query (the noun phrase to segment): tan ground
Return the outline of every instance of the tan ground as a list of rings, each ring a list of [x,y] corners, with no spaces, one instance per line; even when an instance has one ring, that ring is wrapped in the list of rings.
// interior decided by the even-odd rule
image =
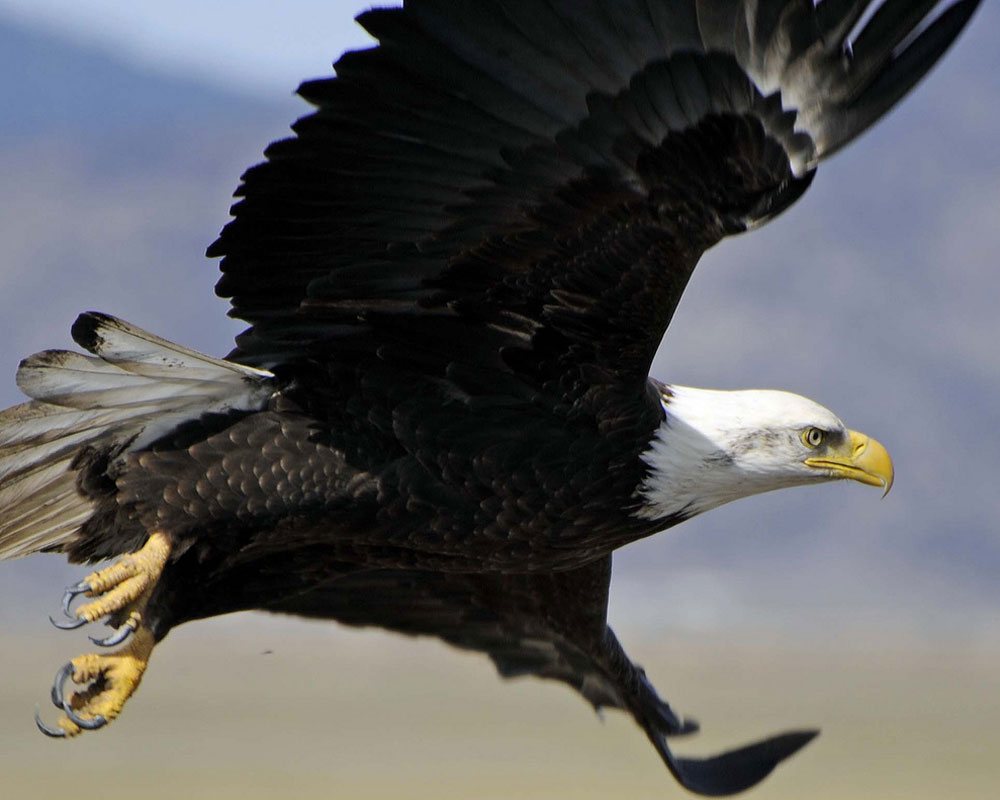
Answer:
[[[82,648],[83,636],[42,629],[31,639],[0,635],[4,675],[0,690],[0,794],[5,798],[257,799],[272,798],[574,798],[658,798],[687,796],[672,781],[639,730],[623,715],[609,712],[603,725],[568,689],[535,681],[500,682],[485,659],[424,642],[307,623],[246,616],[202,623],[175,631],[155,652],[146,680],[119,720],[106,729],[70,742],[45,740],[35,729],[31,717],[35,702],[50,721],[57,715],[47,701],[48,683],[59,664]],[[669,634],[655,644],[620,630],[627,647],[677,709],[699,717],[705,731],[685,747],[688,752],[722,748],[786,728],[820,725],[823,735],[747,797],[829,799],[995,798],[1000,794],[1000,652],[967,644],[843,643],[808,647],[781,641],[724,641],[722,635]]]

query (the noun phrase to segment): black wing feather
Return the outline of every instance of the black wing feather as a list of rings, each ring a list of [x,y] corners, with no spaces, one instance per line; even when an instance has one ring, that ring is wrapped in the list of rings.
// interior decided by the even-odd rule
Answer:
[[[503,678],[533,676],[565,683],[597,709],[610,708],[629,712],[645,732],[668,767],[682,785],[694,792],[709,795],[733,794],[755,785],[816,735],[816,731],[788,732],[718,755],[702,758],[680,758],[671,751],[666,737],[695,733],[699,727],[693,720],[680,718],[657,693],[641,668],[631,662],[605,622],[611,565],[610,556],[576,570],[538,575],[466,574],[426,572],[415,570],[379,570],[349,573],[318,588],[270,602],[271,611],[336,620],[352,626],[376,626],[411,635],[434,636],[454,646],[487,654]]]
[[[934,63],[968,19],[978,0],[960,0],[927,25],[940,2],[886,0],[859,33],[853,59],[847,56],[846,36],[871,2],[775,0],[531,0],[409,0],[402,9],[372,10],[358,19],[380,42],[377,48],[346,54],[336,65],[338,78],[304,83],[299,92],[318,109],[295,124],[296,137],[269,147],[268,161],[245,174],[232,220],[209,252],[223,257],[219,294],[233,298],[233,315],[252,322],[231,357],[252,363],[283,366],[294,375],[298,364],[351,360],[362,369],[398,338],[387,318],[405,318],[417,342],[436,351],[435,365],[494,363],[535,389],[576,387],[571,402],[586,396],[594,381],[634,387],[642,379],[700,253],[723,236],[761,223],[787,206],[807,187],[813,166],[876,120]],[[486,327],[510,334],[458,351],[448,337],[477,338]],[[409,367],[419,373],[429,363],[423,356]]]

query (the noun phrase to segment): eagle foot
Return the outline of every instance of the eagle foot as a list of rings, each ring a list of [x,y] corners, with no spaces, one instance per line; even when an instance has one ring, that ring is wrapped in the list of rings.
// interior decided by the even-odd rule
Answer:
[[[126,555],[107,568],[94,572],[82,581],[67,588],[63,596],[62,609],[69,622],[51,620],[55,626],[62,629],[75,629],[104,617],[109,617],[108,623],[120,630],[105,639],[91,638],[94,643],[103,646],[114,646],[121,643],[142,624],[142,612],[148,598],[160,576],[171,551],[171,541],[165,533],[153,532],[140,550]],[[81,594],[95,599],[71,611],[71,603]]]
[[[42,722],[37,711],[35,717],[36,723],[41,732],[56,739],[76,736],[83,731],[101,728],[119,715],[125,703],[137,689],[147,665],[155,643],[152,632],[140,623],[128,644],[119,650],[109,654],[89,654],[76,657],[61,668],[56,674],[51,693],[52,703],[64,712],[55,729]],[[85,688],[65,697],[65,684],[68,679]]]

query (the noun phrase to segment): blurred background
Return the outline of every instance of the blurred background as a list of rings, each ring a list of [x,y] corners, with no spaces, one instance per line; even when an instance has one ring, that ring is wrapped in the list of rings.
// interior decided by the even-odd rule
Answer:
[[[804,199],[762,231],[728,241],[703,259],[661,349],[652,374],[669,382],[717,388],[779,387],[811,396],[887,446],[897,465],[896,487],[887,498],[853,484],[801,489],[745,500],[624,549],[617,556],[610,617],[625,646],[675,707],[700,719],[705,732],[677,750],[705,753],[788,727],[822,726],[824,735],[748,797],[992,798],[1000,779],[994,751],[1000,739],[1000,340],[1000,49],[1000,7],[987,3],[943,62],[890,117],[822,168]],[[86,782],[151,798],[298,797],[595,797],[625,793],[637,798],[681,795],[638,729],[615,712],[599,725],[588,707],[564,688],[535,681],[500,682],[485,659],[439,645],[300,621],[241,614],[178,629],[158,648],[142,690],[110,729],[72,743],[51,743],[35,731],[30,715],[37,702],[48,719],[47,690],[57,666],[90,647],[82,633],[59,633],[47,624],[64,587],[85,572],[50,556],[0,564],[0,771],[11,796],[63,798]],[[212,290],[218,267],[202,255],[223,224],[240,173],[308,107],[291,93],[301,79],[326,75],[339,52],[371,43],[353,22],[358,0],[198,0],[123,4],[115,0],[0,0],[0,312],[5,336],[0,361],[0,403],[21,402],[12,378],[19,358],[43,348],[72,346],[68,329],[79,310],[102,309],[185,345],[222,355],[239,329]]]

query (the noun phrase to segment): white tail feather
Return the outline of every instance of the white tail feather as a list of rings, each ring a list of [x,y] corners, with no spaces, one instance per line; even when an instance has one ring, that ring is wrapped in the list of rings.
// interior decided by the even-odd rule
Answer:
[[[122,320],[107,315],[91,312],[80,319],[98,318],[99,323],[87,331],[92,338],[85,346],[96,356],[127,371],[154,377],[178,377],[178,369],[186,376],[203,374],[207,377],[218,378],[225,375],[265,380],[272,378],[273,374],[267,371],[212,357],[160,338]]]
[[[43,550],[68,546],[94,510],[94,501],[78,492],[73,461],[88,446],[116,457],[151,443],[185,421],[199,418],[203,414],[263,408],[272,392],[271,373],[204,355],[164,340],[110,316],[92,313],[81,316],[73,328],[75,339],[94,355],[90,356],[68,351],[44,351],[23,360],[17,375],[18,385],[33,401],[0,412],[0,558],[14,558]]]

